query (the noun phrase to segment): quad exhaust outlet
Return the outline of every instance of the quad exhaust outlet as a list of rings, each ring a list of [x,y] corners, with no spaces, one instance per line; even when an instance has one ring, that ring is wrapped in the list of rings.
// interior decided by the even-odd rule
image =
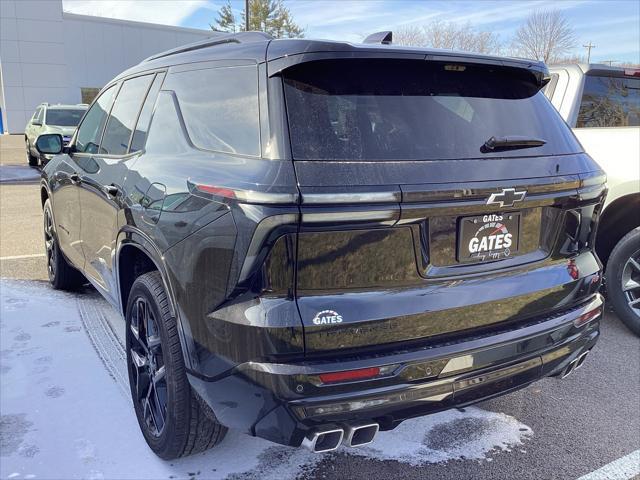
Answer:
[[[302,445],[306,448],[315,453],[326,453],[337,449],[341,443],[348,447],[360,447],[371,443],[374,439],[379,430],[379,424],[375,423],[363,423],[361,424],[346,425],[339,427],[321,427],[308,433],[303,440]]]

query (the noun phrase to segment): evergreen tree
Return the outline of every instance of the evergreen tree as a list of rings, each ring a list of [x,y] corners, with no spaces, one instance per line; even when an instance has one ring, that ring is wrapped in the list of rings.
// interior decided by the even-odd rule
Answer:
[[[249,30],[256,31],[263,31],[277,38],[296,38],[301,37],[305,34],[303,28],[296,24],[288,8],[284,6],[283,0],[249,0]],[[241,15],[241,21],[237,22],[229,0],[226,5],[223,6],[218,13],[218,19],[216,19],[216,25],[210,25],[213,30],[233,33],[245,30],[245,17],[246,13],[243,8]]]

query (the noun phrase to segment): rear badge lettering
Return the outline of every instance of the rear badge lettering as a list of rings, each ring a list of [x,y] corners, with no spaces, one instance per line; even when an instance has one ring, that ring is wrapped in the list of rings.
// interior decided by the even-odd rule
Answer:
[[[342,323],[343,319],[341,315],[336,312],[332,310],[323,310],[325,311],[318,312],[312,321],[316,325],[321,325]]]

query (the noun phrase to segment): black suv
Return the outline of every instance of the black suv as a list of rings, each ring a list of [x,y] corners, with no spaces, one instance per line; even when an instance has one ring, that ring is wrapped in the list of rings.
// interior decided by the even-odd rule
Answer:
[[[580,366],[599,336],[601,266],[593,251],[593,239],[605,191],[605,177],[540,90],[548,80],[547,68],[539,62],[395,46],[381,43],[354,44],[300,39],[275,40],[263,34],[250,32],[218,37],[159,54],[126,71],[107,85],[91,106],[67,148],[59,135],[43,135],[36,144],[42,153],[57,154],[44,170],[41,188],[49,274],[53,288],[73,288],[88,280],[125,316],[131,391],[139,424],[150,447],[163,459],[186,455],[218,444],[229,427],[291,447],[303,444],[317,452],[369,443],[379,430],[392,429],[405,419],[472,403],[521,388],[545,376],[565,376]]]

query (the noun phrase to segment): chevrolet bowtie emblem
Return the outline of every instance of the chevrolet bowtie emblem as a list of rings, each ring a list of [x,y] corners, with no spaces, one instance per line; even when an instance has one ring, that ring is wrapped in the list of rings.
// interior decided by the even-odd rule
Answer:
[[[509,207],[513,206],[515,202],[524,200],[526,195],[526,191],[517,191],[513,188],[507,188],[498,193],[492,193],[487,201],[487,205],[497,204],[501,207]]]

